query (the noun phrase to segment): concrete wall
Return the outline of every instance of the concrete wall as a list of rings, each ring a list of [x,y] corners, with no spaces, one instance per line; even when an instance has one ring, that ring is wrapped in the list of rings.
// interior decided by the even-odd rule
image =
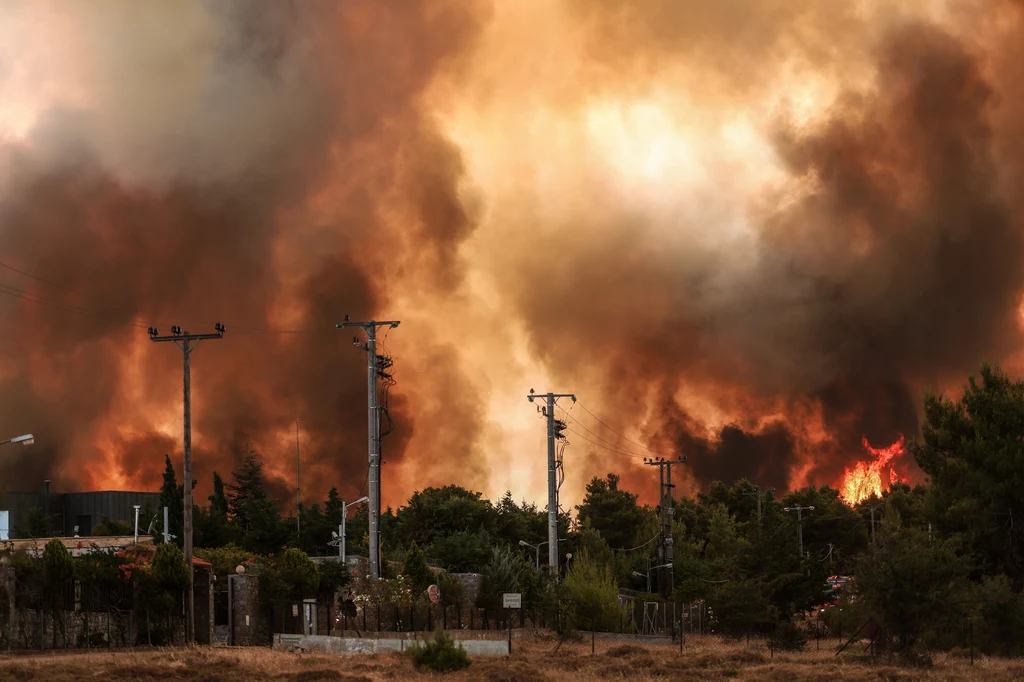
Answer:
[[[383,638],[379,639],[340,637],[291,635],[275,634],[273,648],[288,651],[314,652],[336,654],[356,654],[361,653],[370,654],[388,652],[401,652],[416,644],[414,640],[403,638]],[[509,654],[508,642],[504,640],[456,640],[456,645],[464,649],[472,656],[505,656]]]

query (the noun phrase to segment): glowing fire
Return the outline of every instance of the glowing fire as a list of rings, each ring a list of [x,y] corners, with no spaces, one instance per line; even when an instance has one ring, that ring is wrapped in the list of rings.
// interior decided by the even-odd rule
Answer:
[[[863,446],[874,457],[873,461],[865,462],[858,462],[855,467],[845,469],[840,496],[847,504],[854,505],[873,495],[880,497],[882,493],[882,472],[887,470],[889,484],[903,480],[891,465],[894,459],[902,456],[905,452],[905,438],[901,435],[897,441],[888,447],[878,449],[872,448],[865,437],[862,440]]]

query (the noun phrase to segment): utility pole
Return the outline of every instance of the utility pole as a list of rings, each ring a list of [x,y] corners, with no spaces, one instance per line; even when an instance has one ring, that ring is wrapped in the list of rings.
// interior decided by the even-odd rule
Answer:
[[[183,394],[184,398],[183,439],[184,451],[183,455],[184,525],[183,531],[184,561],[188,570],[189,581],[187,593],[187,617],[186,642],[190,647],[194,642],[195,615],[194,602],[193,531],[193,511],[192,492],[193,484],[191,463],[191,412],[190,359],[191,353],[202,340],[222,339],[225,332],[224,324],[216,323],[215,333],[199,334],[191,334],[177,326],[171,326],[171,335],[161,336],[156,328],[150,327],[148,332],[153,342],[173,342],[183,353]]]
[[[355,336],[352,344],[367,352],[368,395],[368,415],[369,507],[368,511],[369,523],[369,558],[371,577],[378,580],[381,576],[380,565],[380,465],[380,421],[377,402],[377,380],[384,372],[384,358],[378,356],[376,350],[376,334],[381,327],[397,328],[401,321],[374,321],[352,322],[347,314],[344,321],[335,325],[338,329],[358,327],[363,329],[367,337],[367,343],[363,346]]]
[[[163,543],[169,543],[172,536],[169,531],[169,509],[166,505],[163,508]]]
[[[297,529],[297,536],[301,538],[301,502],[300,469],[299,425],[299,420],[297,415],[296,420],[296,487],[297,507],[296,511]]]
[[[672,489],[675,487],[671,480],[671,467],[686,462],[686,457],[679,457],[675,460],[667,460],[663,458],[645,458],[643,462],[647,465],[659,467],[660,483],[660,510],[661,532],[661,558],[663,565],[656,568],[669,568],[669,581],[665,583],[659,579],[659,586],[662,593],[667,596],[671,591],[674,581],[674,551],[672,533],[674,513],[672,494]]]
[[[799,549],[799,555],[802,559],[804,556],[802,530],[802,519],[803,521],[802,512],[805,510],[810,511],[814,511],[814,506],[798,506],[792,507],[785,507],[783,511],[790,512],[796,510],[798,522],[797,526]]]
[[[562,398],[569,398],[575,403],[577,399],[574,394],[561,394],[549,393],[537,395],[531,388],[527,398],[532,404],[536,398],[543,398],[546,404],[542,411],[547,421],[548,488],[548,521],[549,569],[557,579],[559,569],[558,542],[558,485],[557,477],[558,463],[556,459],[556,439],[565,439],[563,432],[566,427],[564,421],[555,419],[554,410],[557,399]]]
[[[876,503],[871,505],[867,505],[870,511],[871,519],[871,535],[872,545],[875,546],[876,545],[875,522],[875,510],[884,507],[884,503]]]
[[[758,486],[754,486],[754,490],[745,492],[746,495],[755,495],[757,499],[757,515],[758,523],[760,524],[762,520],[762,498],[769,493],[774,493],[775,488],[771,488],[767,490],[761,490]]]

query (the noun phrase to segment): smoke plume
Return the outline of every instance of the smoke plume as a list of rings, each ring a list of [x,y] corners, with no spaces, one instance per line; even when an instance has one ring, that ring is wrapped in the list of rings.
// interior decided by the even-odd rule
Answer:
[[[568,426],[565,499],[576,500],[587,479],[613,469],[649,500],[657,485],[641,457],[686,454],[688,487],[744,476],[767,488],[838,482],[846,465],[863,456],[862,437],[879,446],[918,432],[921,392],[954,389],[985,359],[1020,365],[1024,172],[1024,91],[1017,77],[1024,9],[1017,2],[865,3],[840,7],[814,2],[707,3],[646,0],[331,2],[191,2],[157,5],[107,0],[86,4],[13,2],[0,9],[0,269],[0,428],[36,433],[36,446],[0,451],[0,477],[8,489],[38,487],[45,477],[64,487],[157,487],[165,451],[180,459],[181,353],[169,344],[151,344],[144,329],[178,324],[195,333],[226,323],[226,338],[201,344],[193,356],[194,450],[201,492],[214,469],[227,474],[251,446],[263,455],[279,498],[293,496],[297,417],[304,499],[321,497],[331,484],[357,496],[366,476],[366,359],[334,325],[344,317],[403,320],[385,341],[397,369],[388,409],[396,430],[385,438],[384,502],[399,504],[417,487],[447,482],[537,500],[545,491],[543,425],[525,399],[527,390],[577,393],[582,407],[559,406]]]

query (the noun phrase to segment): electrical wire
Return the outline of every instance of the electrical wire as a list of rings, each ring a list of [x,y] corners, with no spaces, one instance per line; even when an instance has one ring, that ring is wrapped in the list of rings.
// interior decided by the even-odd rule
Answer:
[[[610,548],[615,552],[632,552],[643,548],[651,544],[655,541],[661,538],[661,532],[660,532],[649,540],[636,547],[627,549],[620,549]]]
[[[577,419],[572,418],[563,408],[557,408],[562,410],[566,419],[571,421],[575,424],[589,433],[596,438],[610,446],[612,446],[609,449],[620,452],[628,452],[620,447],[618,445],[602,437],[598,434],[589,429],[581,422]],[[636,457],[644,457],[645,455],[629,452],[630,455]]]
[[[587,438],[582,434],[569,427],[567,430],[587,442],[595,446],[609,451],[618,454],[634,458],[642,458],[645,456],[609,447]]]
[[[672,455],[655,450],[631,439],[617,431],[611,427],[592,412],[584,405],[578,401],[577,402],[582,409],[599,423],[616,435],[630,443],[657,455],[668,457],[673,457],[676,455]]]

